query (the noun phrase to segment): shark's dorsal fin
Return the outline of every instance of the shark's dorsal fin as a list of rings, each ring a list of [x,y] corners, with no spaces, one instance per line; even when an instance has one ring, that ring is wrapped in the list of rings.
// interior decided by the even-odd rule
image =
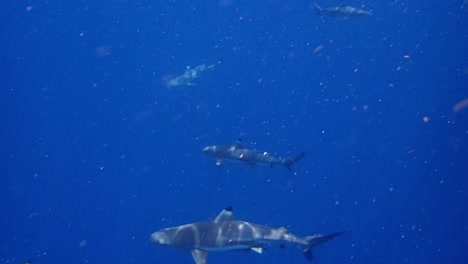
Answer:
[[[242,138],[238,138],[235,143],[234,145],[236,149],[241,149],[245,148],[243,146]]]
[[[191,252],[193,258],[196,264],[207,264],[207,258],[208,252],[201,250],[197,249],[193,249]]]
[[[261,247],[253,247],[250,249],[257,253],[262,254],[263,252],[263,248]]]
[[[341,7],[345,7],[346,5],[346,1],[342,1],[339,6]]]
[[[219,223],[227,221],[229,221],[233,220],[233,208],[230,206],[227,207],[221,211],[221,213],[216,217],[214,221],[215,223]]]

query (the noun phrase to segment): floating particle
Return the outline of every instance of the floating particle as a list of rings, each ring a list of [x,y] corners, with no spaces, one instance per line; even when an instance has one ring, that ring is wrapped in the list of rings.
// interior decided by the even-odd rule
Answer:
[[[78,246],[81,248],[85,247],[87,245],[87,241],[85,240],[83,240],[79,242]]]
[[[462,110],[467,107],[468,107],[468,98],[466,98],[462,100],[456,104],[454,106],[452,109],[453,112],[456,113],[460,112]]]
[[[317,53],[321,51],[323,49],[323,45],[320,45],[316,47],[313,51],[313,53]]]

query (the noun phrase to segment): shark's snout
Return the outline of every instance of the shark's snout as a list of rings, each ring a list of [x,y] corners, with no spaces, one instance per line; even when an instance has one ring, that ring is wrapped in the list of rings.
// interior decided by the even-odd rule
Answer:
[[[215,147],[213,146],[207,146],[203,148],[202,151],[207,154],[213,154],[215,151]]]
[[[154,232],[150,237],[150,242],[154,243],[155,244],[164,245],[168,243],[168,237],[166,233],[162,232]]]

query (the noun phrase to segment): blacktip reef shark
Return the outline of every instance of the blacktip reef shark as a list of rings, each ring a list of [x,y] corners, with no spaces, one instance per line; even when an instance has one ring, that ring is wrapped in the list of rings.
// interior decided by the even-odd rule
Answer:
[[[324,235],[314,235],[302,237],[297,236],[290,233],[283,227],[277,229],[261,225],[248,222],[235,220],[233,217],[232,207],[227,207],[212,221],[199,222],[170,228],[163,229],[154,233],[150,237],[150,241],[155,244],[191,251],[192,256],[196,264],[207,264],[207,256],[209,252],[217,252],[241,250],[251,250],[258,253],[262,253],[263,249],[268,245],[275,244],[282,246],[286,244],[295,244],[301,246],[304,255],[308,260],[313,260],[312,249],[316,246],[343,234],[345,231]]]
[[[288,170],[292,171],[291,165],[304,157],[305,153],[303,152],[295,156],[286,158],[277,158],[273,156],[266,152],[260,152],[254,151],[244,148],[240,139],[234,144],[230,145],[219,145],[207,146],[202,149],[203,152],[207,154],[215,157],[216,161],[216,165],[220,166],[223,162],[225,160],[244,163],[250,166],[254,166],[258,164],[262,164],[272,166],[275,164],[281,164],[285,166]]]
[[[322,13],[330,15],[346,17],[367,16],[371,15],[371,12],[367,11],[357,8],[349,6],[348,6],[344,3],[343,2],[340,6],[334,7],[323,8],[318,5],[315,3],[313,3],[312,6],[320,15]]]
[[[207,70],[212,70],[215,68],[215,64],[209,65],[202,64],[197,66],[194,68],[190,68],[192,67],[188,66],[183,74],[176,77],[172,79],[167,83],[167,87],[172,88],[170,87],[183,86],[191,86],[195,85],[194,80],[200,77],[201,73]]]

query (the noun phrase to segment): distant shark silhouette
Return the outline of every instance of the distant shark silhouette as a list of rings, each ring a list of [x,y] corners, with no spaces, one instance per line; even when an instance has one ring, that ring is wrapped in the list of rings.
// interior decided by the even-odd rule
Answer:
[[[209,65],[202,64],[195,67],[196,68],[192,68],[189,66],[187,66],[185,71],[183,74],[176,77],[168,81],[169,82],[165,85],[170,88],[172,87],[183,86],[191,86],[195,85],[194,80],[200,77],[201,73],[202,73],[207,70],[212,70],[215,68],[215,64]]]
[[[163,229],[154,233],[150,237],[150,241],[156,244],[191,251],[194,260],[196,264],[207,264],[207,258],[208,252],[216,252],[240,250],[252,250],[258,253],[262,253],[264,246],[271,244],[277,244],[282,245],[290,243],[302,246],[304,256],[309,260],[313,260],[312,248],[343,234],[345,231],[324,235],[314,235],[303,237],[299,237],[290,233],[284,228],[273,228],[243,221],[234,220],[233,216],[232,207],[227,207],[212,221],[200,222],[169,228]]]
[[[325,14],[344,17],[366,16],[372,15],[371,14],[371,12],[349,6],[348,6],[343,3],[340,6],[334,7],[323,8],[318,5],[314,3],[312,5],[315,10],[320,14],[324,13]]]
[[[254,166],[258,164],[262,164],[272,166],[275,164],[281,164],[285,166],[288,170],[292,171],[291,165],[304,157],[305,153],[303,152],[295,156],[287,158],[277,158],[273,156],[266,152],[260,152],[254,151],[244,148],[240,139],[234,144],[230,145],[216,145],[204,147],[202,151],[207,154],[215,157],[216,161],[216,165],[221,165],[225,159],[226,160],[237,162],[241,162],[250,166]]]

